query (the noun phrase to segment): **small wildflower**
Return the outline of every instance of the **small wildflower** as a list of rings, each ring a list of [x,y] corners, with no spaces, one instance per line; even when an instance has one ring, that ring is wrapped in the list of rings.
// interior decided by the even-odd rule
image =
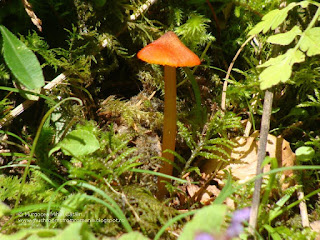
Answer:
[[[245,221],[248,221],[250,217],[250,214],[251,208],[249,207],[245,208],[244,208],[240,210],[235,211],[232,218],[232,223],[239,222],[237,223],[241,223]]]
[[[232,238],[238,236],[242,231],[243,233],[243,226],[242,224],[244,221],[248,221],[250,217],[250,209],[251,211],[250,207],[235,211],[232,218],[231,223],[229,227],[226,232],[227,237]]]
[[[194,239],[195,240],[215,240],[215,238],[211,235],[209,233],[205,233],[203,232],[201,233],[197,233]]]

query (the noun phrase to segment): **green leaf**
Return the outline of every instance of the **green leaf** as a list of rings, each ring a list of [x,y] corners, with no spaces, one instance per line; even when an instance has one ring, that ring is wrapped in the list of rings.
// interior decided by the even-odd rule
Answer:
[[[0,30],[2,34],[3,38],[3,53],[4,59],[6,63],[19,83],[31,90],[42,87],[45,83],[41,67],[39,62],[37,58],[33,52],[22,42],[4,26],[0,26]]]
[[[300,49],[305,52],[306,52],[307,56],[313,56],[319,54],[320,54],[320,44],[319,46],[320,38],[320,27],[313,27],[315,28],[308,29],[304,32],[304,36],[302,37],[300,45]]]
[[[289,10],[290,10],[298,4],[296,3],[290,3],[287,7],[280,10],[278,9],[273,10],[266,14],[262,19],[262,21],[257,24],[248,34],[249,35],[253,35],[257,34],[261,32],[265,33],[271,29],[272,30],[273,30],[283,23],[287,16]]]
[[[298,26],[294,26],[291,30],[285,33],[281,33],[271,36],[267,39],[267,42],[274,44],[284,45],[288,45],[289,44],[293,41],[296,36],[301,34],[301,31],[299,27]]]
[[[271,236],[273,240],[280,240],[282,239],[280,235],[276,232],[276,229],[275,229],[269,225],[266,224],[262,226],[268,231],[268,232]]]
[[[299,4],[302,8],[306,8],[309,4],[311,2],[307,1],[303,1],[299,2]]]
[[[311,158],[313,158],[315,154],[315,150],[311,147],[307,146],[301,146],[303,147],[299,147],[295,152],[298,163],[300,161],[309,161],[313,159]]]
[[[274,58],[270,58],[269,60],[262,64],[258,66],[259,68],[282,64],[282,63],[286,63],[290,65],[292,65],[295,63],[303,62],[305,60],[305,56],[301,51],[293,49],[289,49],[286,53],[278,56]]]
[[[305,60],[305,56],[301,51],[293,49],[289,49],[286,53],[275,58],[271,58],[266,62],[257,67],[268,67],[259,75],[260,87],[263,91],[264,90],[273,86],[281,82],[286,83],[284,82],[288,81],[291,75],[292,71],[292,67],[294,63],[297,63],[302,62]]]
[[[217,197],[214,201],[214,204],[221,204],[230,196],[234,193],[236,189],[232,186],[232,178],[231,173],[225,170],[224,173],[228,176],[227,181],[225,185]]]
[[[292,67],[288,64],[282,64],[280,65],[274,65],[267,68],[261,73],[259,77],[261,91],[269,88],[281,82],[285,82],[290,78],[292,71]]]
[[[54,152],[60,150],[58,149],[62,149],[63,153],[67,155],[75,156],[77,157],[90,154],[94,152],[100,148],[100,146],[99,142],[94,135],[90,132],[86,130],[75,130],[71,132],[49,152],[49,156],[50,155]]]
[[[197,212],[192,220],[193,221],[188,222],[183,229],[183,231],[180,235],[178,239],[179,240],[193,240],[197,232],[203,232],[214,233],[219,234],[225,217],[227,206],[218,204],[214,204],[209,206],[204,207]]]

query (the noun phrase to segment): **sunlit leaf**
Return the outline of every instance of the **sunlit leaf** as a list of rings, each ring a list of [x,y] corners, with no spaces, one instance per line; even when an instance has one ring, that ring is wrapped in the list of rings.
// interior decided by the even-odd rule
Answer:
[[[299,27],[298,26],[294,26],[291,30],[285,33],[281,33],[274,35],[270,36],[267,40],[269,43],[283,45],[287,45],[291,43],[297,35],[301,34],[301,31]]]
[[[273,10],[266,14],[262,19],[262,21],[257,24],[248,34],[249,35],[253,35],[257,34],[261,32],[265,33],[271,29],[272,30],[273,30],[283,23],[287,16],[289,10],[290,10],[298,4],[296,3],[292,3],[287,6],[287,7],[280,10],[278,9]]]
[[[309,5],[310,1],[302,1],[298,3],[300,4],[299,5],[303,8],[305,8]]]
[[[0,30],[2,34],[3,40],[3,53],[4,59],[6,63],[19,83],[31,90],[42,87],[45,83],[44,78],[40,64],[37,58],[33,52],[22,42],[4,26],[0,26]]]
[[[320,44],[319,46],[320,40],[320,27],[316,27],[309,29],[304,32],[304,35],[301,40],[300,49],[305,52],[306,52],[307,56],[313,56],[319,54],[320,54]]]
[[[312,147],[308,146],[304,146],[297,148],[295,152],[297,160],[298,161],[308,161],[312,160],[315,154],[315,151]]]
[[[260,87],[263,91],[264,90],[281,82],[285,83],[285,82],[289,80],[290,77],[292,72],[292,68],[293,64],[297,63],[302,62],[305,60],[305,56],[301,51],[293,49],[289,49],[286,53],[275,58],[272,58],[263,64],[262,64],[258,67],[268,67],[259,75]]]
[[[197,212],[192,220],[186,224],[183,230],[178,239],[179,240],[193,240],[196,233],[201,232],[215,233],[219,233],[222,225],[224,222],[224,220],[227,208],[226,205],[215,204],[213,205],[204,207]]]
[[[259,78],[260,84],[260,88],[263,90],[267,89],[281,82],[285,82],[290,78],[292,71],[292,67],[288,64],[284,64],[274,65],[267,68],[260,74]]]
[[[81,156],[89,154],[95,152],[100,146],[99,142],[96,138],[91,132],[84,130],[75,130],[71,132],[60,142],[49,152],[49,156],[50,155],[54,152],[59,150],[60,149],[62,150],[64,154],[68,155],[77,156]]]

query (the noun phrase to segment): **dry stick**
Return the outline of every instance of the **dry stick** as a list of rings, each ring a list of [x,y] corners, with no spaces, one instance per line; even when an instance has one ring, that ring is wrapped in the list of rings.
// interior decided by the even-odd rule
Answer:
[[[225,111],[226,109],[226,94],[228,82],[228,80],[230,76],[231,71],[236,60],[243,49],[248,42],[252,40],[255,36],[255,35],[251,36],[241,45],[241,46],[234,57],[230,65],[229,66],[225,79],[223,86],[222,96],[221,101],[221,107],[222,111]]]
[[[260,134],[258,153],[257,164],[256,175],[259,175],[263,172],[262,163],[266,155],[267,138],[268,136],[270,124],[270,120],[272,108],[273,94],[270,90],[266,90],[265,95],[263,107],[263,111],[261,123]],[[255,183],[251,210],[249,223],[250,227],[250,232],[253,236],[257,225],[258,212],[260,201],[260,194],[262,181],[262,177],[255,179]]]
[[[41,18],[40,20],[34,12],[32,8],[32,5],[26,0],[22,0],[22,2],[24,6],[26,12],[29,16],[31,19],[31,20],[36,27],[37,27],[40,32],[42,31],[42,23]]]
[[[302,222],[302,226],[305,227],[310,227],[310,223],[309,223],[307,207],[305,200],[302,200],[299,204],[300,213]],[[297,190],[298,201],[299,200],[304,199],[304,193],[302,187],[299,187]]]
[[[12,120],[23,112],[31,106],[37,101],[30,100],[26,100],[11,111],[0,123],[0,129],[5,125],[9,123]],[[46,85],[42,88],[45,90],[49,90],[53,88],[57,85],[61,83],[62,81],[66,79],[67,73],[61,73],[61,74],[51,81]]]
[[[157,0],[147,0],[149,1],[145,1],[147,2],[141,6],[140,7],[136,12],[132,14],[129,18],[131,21],[135,21],[139,16],[147,10],[148,10],[149,7],[154,4]]]

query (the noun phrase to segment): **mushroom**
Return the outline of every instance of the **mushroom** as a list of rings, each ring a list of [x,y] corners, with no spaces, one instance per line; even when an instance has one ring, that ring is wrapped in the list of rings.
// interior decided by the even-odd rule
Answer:
[[[176,127],[176,67],[192,67],[201,63],[199,57],[189,49],[182,43],[174,32],[170,31],[163,35],[163,36],[146,46],[138,52],[137,57],[142,60],[149,63],[164,65],[165,96],[164,99],[164,121],[163,128],[162,151],[162,157],[170,161],[164,163],[159,172],[165,174],[172,176],[173,166],[170,162],[174,163],[174,155],[164,150],[168,150],[175,151]],[[158,177],[158,198],[162,199],[167,193],[162,177]]]

